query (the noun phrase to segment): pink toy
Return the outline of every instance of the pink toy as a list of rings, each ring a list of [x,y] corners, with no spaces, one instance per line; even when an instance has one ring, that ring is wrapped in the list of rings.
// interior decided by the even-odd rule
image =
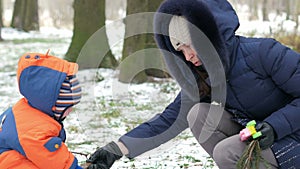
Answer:
[[[249,139],[249,137],[253,136],[251,137],[254,139],[255,139],[261,136],[262,135],[261,132],[257,132],[255,128],[256,123],[253,119],[252,121],[248,122],[246,128],[245,128],[242,130],[241,130],[239,134],[241,141],[245,141]]]
[[[246,141],[251,135],[252,137],[252,135],[249,129],[247,128],[243,128],[245,129],[241,130],[239,134],[241,141]]]

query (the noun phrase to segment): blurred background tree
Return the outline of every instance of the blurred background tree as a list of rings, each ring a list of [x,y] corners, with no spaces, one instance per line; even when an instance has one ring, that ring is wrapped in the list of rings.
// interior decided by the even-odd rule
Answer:
[[[105,29],[104,24],[105,26],[105,0],[90,0],[86,1],[80,0],[74,0],[74,24],[72,41],[65,58],[70,61],[76,62],[76,60],[82,48],[86,42],[95,32],[101,28]],[[117,61],[110,50],[105,56],[101,63],[100,63],[99,67],[106,68],[115,68],[117,65]],[[109,48],[108,39],[106,35],[103,40],[101,39],[102,44],[92,44],[96,47],[93,49]],[[96,56],[98,55],[98,51],[89,51],[89,55]],[[94,68],[96,67],[91,67],[87,64],[85,65],[81,65],[81,68]]]
[[[167,77],[166,73],[159,70],[155,69],[144,70],[135,75],[133,79],[129,78],[132,76],[132,71],[128,70],[134,68],[138,64],[147,66],[147,64],[153,64],[153,67],[156,67],[158,65],[163,65],[162,58],[160,60],[156,59],[151,59],[152,57],[148,54],[142,51],[138,54],[142,55],[141,59],[136,60],[135,62],[123,63],[120,68],[119,81],[127,83],[131,82],[136,83],[140,83],[144,82],[148,80],[148,76],[163,77]],[[156,46],[153,34],[139,34],[126,38],[124,41],[122,56],[122,60],[124,60],[129,56],[138,51],[143,50],[149,48],[155,48]],[[127,0],[127,6],[126,10],[127,16],[139,13],[146,12],[155,12],[163,0],[145,0],[141,1],[131,0]],[[130,35],[134,34],[135,30],[140,29],[141,25],[147,33],[147,29],[152,23],[153,18],[134,17],[131,19],[127,19],[125,25],[125,35],[126,37]]]
[[[38,0],[16,0],[14,4],[14,10],[12,18],[11,27],[19,30],[28,31],[35,30],[39,30],[39,24],[38,5]]]
[[[2,33],[1,29],[3,26],[3,21],[2,17],[3,11],[3,5],[2,0],[0,0],[0,41],[3,41],[1,31]]]
[[[122,41],[119,46],[116,52],[109,51],[106,55],[104,60],[98,67],[115,68],[129,56],[136,54],[137,52],[144,57],[139,57],[142,58],[120,66],[119,80],[127,83],[131,82],[138,83],[142,83],[152,78],[148,77],[168,77],[168,74],[160,70],[154,69],[150,69],[144,70],[135,75],[135,79],[128,79],[132,74],[131,69],[138,64],[150,67],[149,65],[155,65],[152,67],[163,67],[163,59],[151,59],[151,54],[142,51],[145,49],[157,48],[152,34],[142,34],[122,39],[123,36],[128,34],[136,29],[135,25],[126,20],[127,24],[122,22],[122,18],[134,14],[144,12],[155,12],[162,0],[145,0],[141,1],[129,0],[58,0],[0,0],[3,4],[0,3],[0,9],[3,8],[2,18],[4,23],[0,22],[0,30],[2,24],[2,36],[6,27],[11,27],[23,31],[40,30],[40,27],[54,27],[60,29],[64,29],[73,30],[73,35],[70,41],[70,45],[65,57],[69,60],[76,61],[82,47],[92,34],[109,22],[118,20],[121,23],[119,28],[107,30],[107,35],[97,47],[113,48],[117,44],[109,44],[113,36],[117,35],[121,37]],[[268,31],[258,36],[276,38],[281,42],[300,52],[299,18],[300,12],[300,0],[229,0],[236,10],[240,20],[247,21],[263,21],[272,23],[273,27],[270,26]],[[249,36],[257,36],[260,30],[254,30],[242,35]],[[151,19],[146,21],[141,19],[140,23],[145,23],[145,25],[138,25],[148,28],[152,21]],[[96,53],[90,53],[97,56],[100,52],[94,51]],[[89,68],[88,64],[80,68]],[[152,55],[160,55],[153,52]],[[261,24],[261,29],[265,29]],[[278,24],[277,28],[274,23]],[[288,26],[284,25],[289,22]],[[1,38],[1,30],[0,32],[0,40]]]

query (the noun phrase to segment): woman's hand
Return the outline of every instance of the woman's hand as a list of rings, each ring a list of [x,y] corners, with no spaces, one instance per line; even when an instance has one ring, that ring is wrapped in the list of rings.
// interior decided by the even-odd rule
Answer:
[[[274,142],[275,138],[275,135],[274,130],[271,125],[265,122],[262,122],[258,124],[257,123],[256,127],[255,127],[258,132],[260,131],[263,134],[259,137],[258,142],[259,140],[259,144],[262,150],[269,148]]]
[[[123,155],[120,149],[116,143],[115,142],[111,142],[105,146],[100,148],[96,150],[86,162],[91,164],[86,168],[89,169],[108,169],[112,166],[115,161],[120,159]]]

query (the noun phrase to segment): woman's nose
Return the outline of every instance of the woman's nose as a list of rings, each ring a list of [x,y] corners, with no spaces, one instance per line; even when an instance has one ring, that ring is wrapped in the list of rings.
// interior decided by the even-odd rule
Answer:
[[[191,61],[192,57],[193,59],[193,54],[189,53],[187,53],[186,52],[185,57],[187,61]]]

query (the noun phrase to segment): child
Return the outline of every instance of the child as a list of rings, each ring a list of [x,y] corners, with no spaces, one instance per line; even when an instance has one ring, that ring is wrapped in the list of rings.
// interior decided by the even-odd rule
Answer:
[[[7,169],[81,169],[76,159],[72,153],[68,151],[67,147],[64,143],[66,137],[62,122],[68,114],[72,111],[72,106],[80,102],[81,94],[81,90],[76,75],[78,69],[78,65],[47,54],[33,53],[26,53],[20,59],[18,64],[17,77],[20,92],[24,97],[13,106],[0,115],[0,169]]]

